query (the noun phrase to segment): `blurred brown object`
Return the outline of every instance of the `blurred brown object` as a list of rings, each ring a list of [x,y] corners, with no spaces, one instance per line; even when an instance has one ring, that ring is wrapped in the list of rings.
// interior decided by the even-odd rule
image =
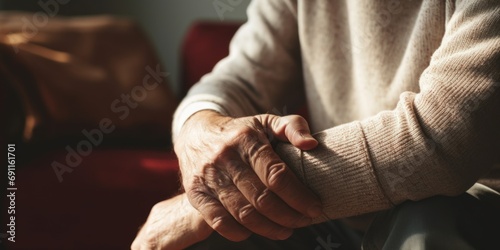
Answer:
[[[0,249],[128,249],[152,205],[177,192],[179,187],[177,159],[171,150],[164,150],[169,147],[171,118],[177,102],[169,88],[166,72],[162,70],[154,49],[140,27],[130,20],[108,16],[88,17],[54,17],[40,18],[40,13],[0,12],[0,99],[6,114],[1,125],[5,128],[7,143],[15,145],[15,180],[10,185],[22,190],[16,198],[15,243],[6,240],[0,243]]]
[[[44,22],[34,22],[33,13],[1,12],[0,17],[0,77],[7,90],[20,99],[21,108],[14,107],[15,101],[8,103],[6,107],[13,121],[19,121],[19,110],[23,110],[23,123],[22,136],[25,142],[36,142],[80,134],[83,129],[91,130],[99,127],[100,120],[109,119],[116,128],[109,137],[142,141],[161,140],[167,145],[170,138],[171,117],[178,102],[169,88],[167,79],[153,48],[140,27],[130,20],[108,16],[67,18],[59,17],[50,18]],[[15,130],[17,125],[11,126]]]

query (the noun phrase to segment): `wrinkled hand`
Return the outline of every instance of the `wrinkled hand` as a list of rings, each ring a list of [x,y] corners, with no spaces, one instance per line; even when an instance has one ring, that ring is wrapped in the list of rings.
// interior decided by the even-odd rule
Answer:
[[[178,250],[183,249],[207,238],[213,231],[202,218],[199,212],[190,205],[185,193],[172,198],[158,203],[153,207],[147,220],[139,232],[132,244],[131,249],[136,250],[159,249]]]
[[[252,232],[274,240],[282,240],[288,238],[295,228],[309,225],[312,218],[321,215],[321,205],[319,199],[303,184],[299,180],[274,151],[268,138],[276,138],[282,141],[287,141],[304,151],[316,147],[318,142],[311,136],[307,123],[302,117],[295,115],[282,117],[271,115],[261,115],[249,117],[235,118],[223,116],[216,112],[207,110],[198,112],[189,118],[184,125],[175,143],[175,151],[179,159],[183,185],[190,202],[201,214],[209,226],[229,240],[240,241],[249,237]]]

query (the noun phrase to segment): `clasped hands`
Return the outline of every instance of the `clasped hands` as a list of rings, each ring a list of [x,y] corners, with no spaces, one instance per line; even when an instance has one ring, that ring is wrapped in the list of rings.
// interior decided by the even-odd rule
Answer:
[[[295,228],[307,226],[311,223],[312,219],[321,215],[321,204],[318,198],[302,183],[274,151],[271,142],[275,140],[287,142],[302,150],[314,149],[318,143],[311,135],[307,122],[302,117],[295,115],[281,117],[269,114],[237,118],[224,116],[214,111],[205,110],[196,113],[187,120],[180,132],[175,143],[174,149],[178,157],[185,193],[166,201],[158,203],[152,210],[148,219],[132,245],[133,249],[147,249],[151,248],[170,249],[183,248],[205,238],[214,230],[229,240],[240,241],[255,233],[274,240],[282,240],[288,238]]]

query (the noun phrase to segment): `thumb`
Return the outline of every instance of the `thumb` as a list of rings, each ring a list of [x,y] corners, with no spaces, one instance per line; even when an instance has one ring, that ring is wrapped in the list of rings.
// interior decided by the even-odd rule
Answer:
[[[314,148],[318,145],[318,141],[312,137],[307,121],[302,117],[298,115],[290,115],[281,117],[273,115],[266,114],[256,116],[263,126],[268,129],[268,133],[270,133],[277,138],[282,141],[289,142],[296,147],[302,150],[309,150]]]

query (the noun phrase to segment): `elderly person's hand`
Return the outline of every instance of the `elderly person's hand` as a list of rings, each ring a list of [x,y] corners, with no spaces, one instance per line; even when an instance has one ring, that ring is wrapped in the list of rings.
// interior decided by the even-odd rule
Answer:
[[[275,138],[281,141],[287,141],[304,151],[316,147],[318,142],[311,136],[307,122],[302,117],[295,115],[282,117],[271,115],[259,115],[250,117],[236,118],[227,117],[213,111],[205,110],[196,113],[186,121],[175,142],[175,151],[179,159],[183,185],[190,203],[199,211],[209,226],[229,240],[240,241],[249,237],[252,232],[271,239],[280,240],[288,238],[295,228],[309,225],[312,217],[321,215],[321,205],[319,199],[303,184],[298,179],[273,150],[269,138]]]
[[[199,212],[190,205],[185,194],[182,194],[172,198],[158,203],[153,207],[147,220],[139,232],[132,244],[131,249],[136,250],[154,249],[177,250],[183,249],[207,238],[213,230],[208,226],[201,216]]]

